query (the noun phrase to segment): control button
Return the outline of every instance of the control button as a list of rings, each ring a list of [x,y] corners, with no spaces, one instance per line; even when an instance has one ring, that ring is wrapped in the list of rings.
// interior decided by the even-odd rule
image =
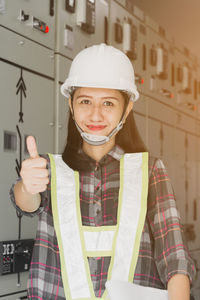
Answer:
[[[21,9],[20,12],[18,19],[19,20],[22,22],[24,22],[28,20],[29,20],[29,15],[24,13],[23,9],[22,11]]]
[[[40,31],[44,33],[48,33],[49,31],[49,27],[42,21],[34,17],[33,18],[33,26],[34,28],[39,30]]]
[[[73,28],[71,26],[67,25],[65,26],[64,35],[64,46],[70,49],[73,49],[74,45],[74,37]]]

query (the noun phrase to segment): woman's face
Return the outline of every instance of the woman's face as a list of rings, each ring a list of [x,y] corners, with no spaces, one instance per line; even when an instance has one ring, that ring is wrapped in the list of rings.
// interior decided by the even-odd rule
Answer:
[[[122,95],[118,90],[111,89],[95,88],[86,88],[82,87],[84,88],[79,88],[75,91],[73,99],[73,105],[70,100],[70,108],[72,104],[73,106],[74,118],[81,129],[85,132],[97,135],[103,135],[107,136],[119,123],[121,119],[125,103],[124,97]],[[130,103],[127,108],[126,115],[127,115],[132,107],[132,103]]]

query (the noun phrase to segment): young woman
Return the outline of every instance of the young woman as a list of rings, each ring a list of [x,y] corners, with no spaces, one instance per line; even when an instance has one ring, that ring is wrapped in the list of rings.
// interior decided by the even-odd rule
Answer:
[[[16,208],[29,216],[39,215],[39,222],[32,259],[28,284],[28,298],[33,299],[108,299],[105,283],[109,280],[119,280],[162,290],[167,289],[170,300],[189,300],[190,284],[195,274],[195,268],[183,240],[179,216],[177,211],[172,187],[165,168],[161,160],[149,157],[137,130],[132,112],[133,104],[138,98],[138,92],[135,83],[133,67],[126,55],[113,47],[102,44],[83,49],[74,59],[68,77],[60,90],[68,98],[70,110],[67,142],[63,155],[51,155],[39,156],[34,138],[29,136],[27,143],[30,158],[22,162],[21,177],[11,191],[11,198]]]

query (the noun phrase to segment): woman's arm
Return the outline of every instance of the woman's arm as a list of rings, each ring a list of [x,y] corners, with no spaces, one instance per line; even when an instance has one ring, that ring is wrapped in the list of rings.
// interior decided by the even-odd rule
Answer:
[[[177,212],[175,197],[171,182],[168,176],[167,171],[161,160],[157,159],[152,165],[153,167],[149,182],[148,212],[148,216],[153,239],[155,261],[160,278],[164,285],[169,288],[169,293],[171,296],[170,300],[176,299],[173,297],[175,292],[184,294],[183,298],[179,297],[178,299],[188,299],[189,296],[190,284],[184,283],[189,279],[190,283],[195,277],[195,268],[194,263],[191,258],[184,239],[183,231],[178,210]],[[179,279],[179,275],[181,279],[180,284],[181,286],[183,281],[183,289],[178,287]]]
[[[169,300],[189,300],[190,298],[190,282],[188,276],[187,276],[183,274],[177,274],[170,278],[170,279],[168,283],[168,290]]]

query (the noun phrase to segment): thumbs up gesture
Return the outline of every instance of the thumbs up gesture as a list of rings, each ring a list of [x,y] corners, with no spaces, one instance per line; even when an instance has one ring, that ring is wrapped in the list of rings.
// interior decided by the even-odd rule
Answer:
[[[37,147],[36,142],[33,136],[29,136],[26,141],[29,154],[29,158],[23,161],[21,170],[20,174],[22,179],[22,186],[25,191],[33,195],[38,193],[43,192],[47,189],[47,185],[49,182],[48,171],[46,167],[47,163],[46,159],[43,158],[38,155]]]

